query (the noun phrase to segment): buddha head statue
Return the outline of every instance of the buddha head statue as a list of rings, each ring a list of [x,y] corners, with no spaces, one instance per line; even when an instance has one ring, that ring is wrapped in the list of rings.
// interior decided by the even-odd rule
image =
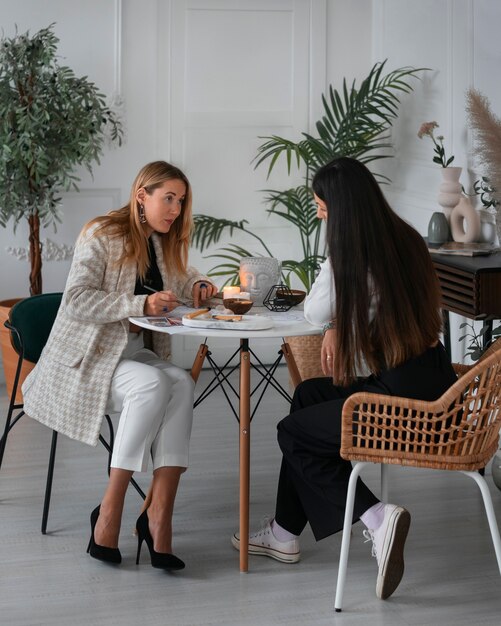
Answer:
[[[264,299],[272,286],[280,282],[280,263],[277,259],[269,257],[243,257],[240,262],[240,270],[239,274],[241,290],[250,294],[250,299],[258,306],[262,305]]]

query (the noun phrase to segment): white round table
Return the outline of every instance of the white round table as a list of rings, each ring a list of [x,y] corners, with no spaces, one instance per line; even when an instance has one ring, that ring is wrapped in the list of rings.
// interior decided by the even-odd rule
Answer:
[[[197,328],[179,325],[158,326],[151,322],[148,317],[131,317],[130,321],[138,326],[157,332],[204,337],[204,341],[197,352],[191,372],[196,382],[208,352],[207,340],[232,337],[240,343],[239,379],[239,411],[238,409],[240,465],[239,471],[240,481],[239,506],[240,556],[240,572],[248,571],[249,500],[250,482],[250,434],[251,412],[250,400],[251,392],[251,358],[253,354],[248,342],[258,338],[267,338],[271,339],[282,338],[281,353],[285,359],[293,384],[297,384],[301,379],[291,349],[284,338],[295,336],[317,335],[321,333],[321,327],[311,325],[304,318],[302,311],[293,309],[287,312],[270,312],[264,308],[252,309],[260,314],[269,316],[273,321],[273,327],[265,330],[240,330],[236,324],[235,330],[223,330],[212,328]],[[268,374],[262,378],[273,379],[273,374]]]

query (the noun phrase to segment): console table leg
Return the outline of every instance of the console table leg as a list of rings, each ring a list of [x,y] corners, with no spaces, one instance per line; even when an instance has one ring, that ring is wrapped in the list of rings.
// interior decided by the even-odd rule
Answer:
[[[484,332],[482,340],[483,348],[484,350],[491,344],[492,340],[493,321],[491,320],[486,320],[483,324]]]
[[[450,326],[450,321],[449,312],[443,308],[442,312],[443,320],[443,336],[444,346],[448,355],[452,360],[451,349]]]

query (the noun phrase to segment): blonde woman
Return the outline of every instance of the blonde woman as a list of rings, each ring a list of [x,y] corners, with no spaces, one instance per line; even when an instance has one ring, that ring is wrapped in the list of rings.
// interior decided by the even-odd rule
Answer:
[[[94,219],[85,226],[78,240],[59,312],[41,358],[23,386],[25,410],[28,415],[65,435],[91,445],[97,444],[104,413],[120,412],[109,481],[101,503],[91,514],[91,534],[88,551],[96,559],[113,563],[122,562],[118,542],[125,494],[133,471],[146,471],[150,454],[154,464],[150,504],[137,520],[138,542],[137,563],[142,542],[146,540],[153,566],[168,570],[183,569],[184,563],[172,553],[172,514],[180,476],[188,464],[188,450],[192,424],[193,382],[187,372],[169,363],[169,335],[154,333],[148,338],[140,329],[129,324],[129,316],[162,315],[189,299],[197,307],[199,302],[214,295],[217,289],[209,280],[187,265],[188,250],[192,221],[190,184],[185,175],[177,168],[163,161],[155,161],[143,167],[133,183],[129,202],[124,207]]]

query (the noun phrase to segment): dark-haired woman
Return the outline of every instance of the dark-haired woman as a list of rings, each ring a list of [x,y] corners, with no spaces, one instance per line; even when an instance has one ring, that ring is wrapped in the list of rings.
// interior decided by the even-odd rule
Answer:
[[[153,567],[169,570],[183,569],[184,562],[172,554],[172,514],[180,476],[187,466],[193,411],[194,384],[188,373],[167,361],[170,354],[169,336],[158,332],[146,339],[141,329],[128,323],[131,316],[164,315],[179,305],[179,301],[191,300],[197,307],[199,301],[212,296],[218,290],[209,280],[187,264],[189,242],[192,224],[191,188],[187,178],[177,167],[163,161],[155,161],[144,166],[134,180],[129,201],[124,207],[94,219],[85,226],[78,240],[60,308],[50,336],[38,364],[23,384],[24,408],[29,416],[70,437],[96,446],[105,412],[121,413],[114,445],[109,482],[100,504],[91,514],[91,534],[88,551],[93,558],[117,564],[122,562],[118,544],[125,495],[133,471],[147,471],[150,455],[153,463],[153,476],[148,507],[137,520],[138,544],[137,560],[142,542],[146,540]]]
[[[351,463],[340,458],[341,414],[345,398],[358,391],[395,395],[424,400],[435,400],[457,379],[439,338],[441,327],[439,286],[429,253],[421,236],[391,209],[374,177],[362,163],[350,158],[339,158],[322,167],[314,176],[313,186],[318,218],[325,219],[328,256],[305,302],[305,317],[312,323],[325,326],[321,357],[325,377],[304,381],[295,391],[290,414],[278,424],[278,440],[283,456],[274,518],[249,537],[249,553],[265,555],[286,563],[297,562],[300,557],[298,537],[308,522],[317,541],[342,529]],[[400,583],[404,569],[403,552],[410,521],[409,511],[400,506],[381,502],[359,478],[355,499],[354,522],[360,519],[365,525],[364,536],[372,542],[372,553],[378,562],[377,597],[388,598]],[[234,535],[231,543],[239,549],[239,536]]]

